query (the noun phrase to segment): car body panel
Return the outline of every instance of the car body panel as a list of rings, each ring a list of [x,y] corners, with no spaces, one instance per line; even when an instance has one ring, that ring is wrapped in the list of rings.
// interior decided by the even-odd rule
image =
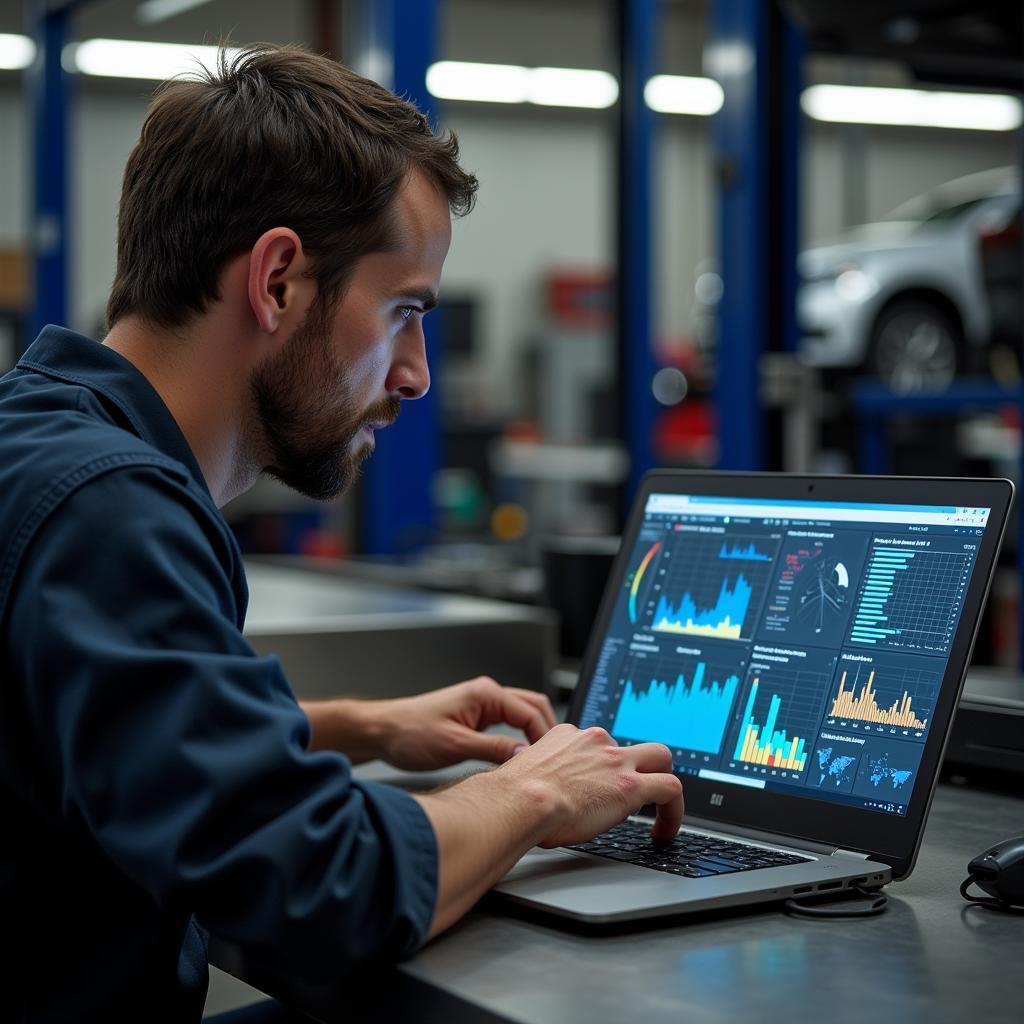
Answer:
[[[859,226],[835,243],[803,250],[798,257],[798,272],[801,282],[797,297],[797,318],[801,329],[800,356],[808,364],[824,367],[858,367],[869,361],[872,332],[884,307],[898,297],[931,292],[947,301],[956,312],[967,346],[983,346],[991,334],[992,316],[986,296],[978,240],[986,225],[1005,220],[1020,203],[1016,180],[1010,172],[1000,171],[950,183],[937,193],[953,204],[954,215],[931,222],[895,219]],[[991,194],[979,196],[962,183],[979,179],[991,189]]]

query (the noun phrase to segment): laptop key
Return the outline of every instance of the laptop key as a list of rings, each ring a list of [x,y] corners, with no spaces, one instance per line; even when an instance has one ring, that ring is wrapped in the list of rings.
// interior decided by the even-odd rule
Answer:
[[[569,847],[599,856],[685,877],[696,878],[803,862],[805,858],[767,849],[682,831],[670,842],[656,842],[651,838],[649,826],[642,823],[626,821],[588,842]]]
[[[697,866],[689,866],[679,869],[677,873],[685,877],[695,878],[711,876],[720,873],[715,871]]]
[[[738,865],[720,862],[706,858],[701,858],[694,862],[692,866],[717,874],[731,873],[743,869]]]

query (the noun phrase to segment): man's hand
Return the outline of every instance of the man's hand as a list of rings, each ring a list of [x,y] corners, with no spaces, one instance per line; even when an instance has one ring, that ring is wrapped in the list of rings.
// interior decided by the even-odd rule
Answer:
[[[648,804],[658,805],[651,837],[658,841],[669,841],[677,834],[683,814],[682,786],[673,773],[670,749],[660,743],[643,743],[622,747],[602,728],[580,730],[570,725],[560,725],[501,770],[500,775],[515,789],[522,785],[544,787],[553,795],[558,809],[538,845],[551,848],[585,841],[611,827]]]
[[[549,698],[537,692],[501,686],[491,678],[479,677],[440,690],[408,698],[375,702],[373,710],[386,725],[383,737],[381,756],[394,767],[405,770],[434,770],[472,758],[502,764],[525,745],[524,738],[480,731],[497,724],[510,725],[522,731],[530,743],[536,742],[557,724]]]
[[[332,749],[346,754],[355,763],[380,757],[401,770],[436,770],[471,758],[502,764],[528,743],[535,742],[557,723],[549,698],[530,690],[503,687],[489,677],[478,678],[414,697],[385,700],[332,700],[302,704],[312,724],[313,737],[311,749]],[[525,738],[481,731],[490,726],[504,723],[523,731]]]
[[[434,936],[454,922],[532,846],[555,847],[592,838],[648,804],[658,805],[652,838],[669,841],[677,832],[683,813],[682,786],[671,772],[671,753],[664,745],[649,742],[620,748],[603,728],[580,730],[568,724],[557,726],[498,769],[473,776],[437,793],[415,794],[435,829],[440,853],[440,886],[430,935]]]

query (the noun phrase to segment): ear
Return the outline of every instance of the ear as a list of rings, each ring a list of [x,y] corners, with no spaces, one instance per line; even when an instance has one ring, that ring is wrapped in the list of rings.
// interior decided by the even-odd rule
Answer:
[[[260,328],[267,333],[274,333],[285,320],[301,320],[315,291],[315,284],[306,274],[310,265],[298,235],[290,228],[276,227],[265,232],[254,245],[249,258],[248,295],[250,305]]]

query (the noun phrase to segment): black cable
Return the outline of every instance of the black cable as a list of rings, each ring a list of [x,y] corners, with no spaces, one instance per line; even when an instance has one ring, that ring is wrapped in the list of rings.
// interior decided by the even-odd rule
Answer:
[[[837,900],[854,893],[862,900],[855,903],[848,899],[841,905],[821,905],[803,902],[799,899],[791,898],[785,901],[784,909],[792,915],[823,918],[838,917],[872,916],[882,913],[886,908],[889,897],[884,894],[857,886],[836,895]],[[820,899],[819,894],[804,899]]]
[[[967,891],[971,885],[978,881],[974,876],[968,876],[960,885],[960,895],[967,901],[972,904],[1007,913],[1024,914],[1024,908],[993,897],[983,897],[969,894]]]

